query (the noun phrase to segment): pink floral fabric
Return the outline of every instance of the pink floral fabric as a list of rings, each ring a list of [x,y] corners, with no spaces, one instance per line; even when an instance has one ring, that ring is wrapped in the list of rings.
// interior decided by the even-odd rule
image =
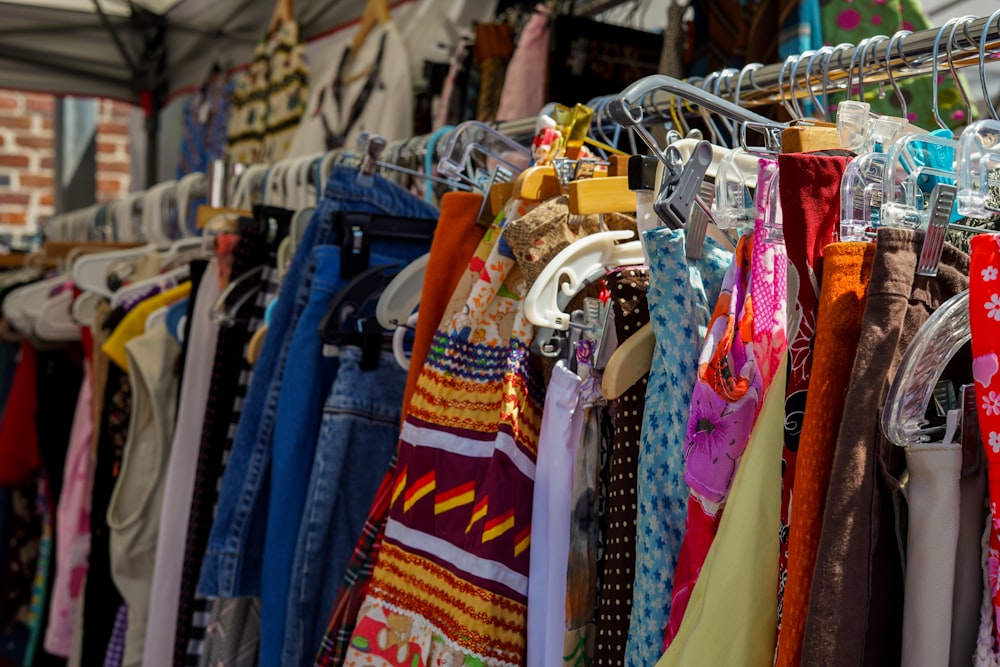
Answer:
[[[787,282],[788,260],[784,244],[769,242],[765,239],[766,227],[782,229],[782,218],[777,193],[778,166],[776,161],[771,159],[761,159],[756,198],[755,241],[751,261],[750,292],[753,304],[752,333],[753,357],[760,372],[764,393],[770,385],[788,346],[787,331]]]
[[[776,194],[777,163],[773,160],[761,160],[757,191],[754,235],[741,238],[713,315],[699,361],[698,381],[694,390],[685,446],[685,480],[691,488],[685,534],[679,559],[664,646],[665,651],[680,627],[690,596],[718,530],[725,502],[760,408],[761,398],[771,383],[787,350],[786,315],[787,289],[787,257],[783,244],[768,241],[768,229],[782,226]]]
[[[1000,637],[1000,598],[1000,514],[998,507],[1000,503],[1000,235],[978,235],[971,240],[969,303],[972,340],[973,366],[979,423],[988,465],[989,495],[992,520],[989,543],[988,582],[994,609],[994,638]]]
[[[685,533],[679,556],[664,647],[668,646],[679,629],[696,581],[718,529],[723,507],[738,464],[749,438],[762,389],[761,378],[753,359],[752,340],[753,307],[748,292],[754,236],[747,235],[740,239],[733,262],[724,279],[722,291],[710,322],[699,360],[698,377],[693,393],[684,448],[685,462],[684,478],[690,489]]]

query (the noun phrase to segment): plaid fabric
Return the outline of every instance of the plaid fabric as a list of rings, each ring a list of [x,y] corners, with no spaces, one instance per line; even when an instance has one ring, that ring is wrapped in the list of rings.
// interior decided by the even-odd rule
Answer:
[[[103,663],[104,667],[121,667],[125,648],[125,642],[128,623],[128,608],[126,604],[121,604],[116,615],[112,633],[108,644]]]
[[[381,485],[378,490],[340,588],[314,667],[339,667],[343,662],[361,606],[365,598],[384,535],[391,497],[391,486],[395,475],[396,459],[394,455]]]
[[[237,598],[214,600],[209,622],[205,631],[204,648],[200,663],[201,667],[257,667],[258,663],[260,632],[260,601],[255,598]]]
[[[198,667],[204,644],[205,630],[211,616],[212,602],[196,596],[196,589],[218,498],[222,475],[234,438],[252,373],[252,366],[245,361],[244,350],[254,331],[262,325],[266,304],[277,292],[277,273],[269,268],[243,284],[246,290],[257,284],[261,287],[255,299],[251,299],[238,311],[236,325],[219,330],[208,403],[203,428],[187,535],[174,648],[173,667]],[[274,265],[271,248],[254,223],[246,223],[241,230],[241,238],[234,251],[232,276],[234,280],[256,267]]]

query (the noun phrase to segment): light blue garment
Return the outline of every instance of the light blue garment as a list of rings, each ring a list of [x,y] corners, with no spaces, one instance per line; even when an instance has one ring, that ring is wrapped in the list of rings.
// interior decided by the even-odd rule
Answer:
[[[280,664],[284,667],[312,667],[326,631],[329,614],[376,494],[398,443],[407,371],[401,368],[391,353],[382,352],[376,369],[361,368],[362,350],[354,345],[341,348],[337,374],[323,408],[322,422],[309,477],[305,508],[299,529],[287,598],[283,653]]]
[[[648,667],[660,659],[670,608],[674,576],[685,528],[689,488],[683,479],[684,469],[683,448],[692,394],[696,379],[698,357],[712,312],[733,255],[707,238],[701,261],[686,259],[684,231],[660,227],[644,234],[651,263],[648,293],[651,321],[657,342],[648,381],[638,467],[638,494],[635,577],[632,608],[625,660],[628,667]]]

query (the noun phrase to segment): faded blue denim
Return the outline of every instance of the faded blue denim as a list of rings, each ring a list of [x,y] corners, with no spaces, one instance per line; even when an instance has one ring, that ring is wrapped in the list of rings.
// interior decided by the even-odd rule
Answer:
[[[355,183],[356,170],[336,166],[326,184],[324,197],[299,243],[291,266],[283,280],[278,301],[273,311],[268,333],[244,403],[242,416],[222,481],[219,500],[199,583],[199,594],[208,597],[261,596],[265,538],[268,522],[272,449],[279,413],[278,406],[293,339],[299,321],[309,302],[313,279],[317,269],[313,252],[314,247],[335,244],[332,216],[339,211],[368,212],[389,215],[436,218],[437,211],[398,186],[376,175],[374,185],[366,187]],[[373,243],[371,263],[385,262],[393,258],[407,260],[425,253],[427,248],[408,242]],[[321,402],[326,394],[310,397]],[[307,483],[304,476],[299,482],[304,489]],[[282,420],[296,417],[282,414]],[[311,461],[312,444],[307,447]],[[317,442],[314,434],[308,443]],[[292,388],[297,380],[290,378]],[[298,514],[292,522],[298,524]]]
[[[322,423],[309,480],[306,506],[299,528],[288,598],[283,651],[280,664],[287,667],[311,667],[319,649],[336,595],[373,501],[398,441],[407,374],[389,353],[382,353],[377,369],[365,370],[360,367],[361,351],[355,346],[341,350],[339,370],[323,409]]]

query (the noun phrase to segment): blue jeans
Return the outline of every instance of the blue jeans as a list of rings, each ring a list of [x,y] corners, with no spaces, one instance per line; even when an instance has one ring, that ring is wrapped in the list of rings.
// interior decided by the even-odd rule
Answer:
[[[361,350],[356,347],[345,347],[341,352],[339,370],[323,409],[322,424],[309,478],[306,506],[299,529],[288,597],[283,650],[280,662],[284,667],[311,667],[319,649],[336,595],[373,501],[398,441],[407,374],[389,353],[382,353],[378,367],[370,371],[360,368]]]
[[[216,513],[199,581],[199,594],[208,597],[260,596],[269,500],[270,464],[280,395],[296,326],[309,301],[313,275],[317,271],[311,252],[317,245],[331,245],[336,237],[331,218],[338,211],[366,212],[410,217],[435,218],[438,211],[401,188],[376,175],[372,187],[360,186],[355,183],[356,170],[336,166],[327,182],[324,196],[300,241],[290,268],[284,278],[261,353],[243,407],[243,411],[222,481]],[[407,260],[426,252],[428,248],[408,242],[373,243],[371,263],[390,257]]]

